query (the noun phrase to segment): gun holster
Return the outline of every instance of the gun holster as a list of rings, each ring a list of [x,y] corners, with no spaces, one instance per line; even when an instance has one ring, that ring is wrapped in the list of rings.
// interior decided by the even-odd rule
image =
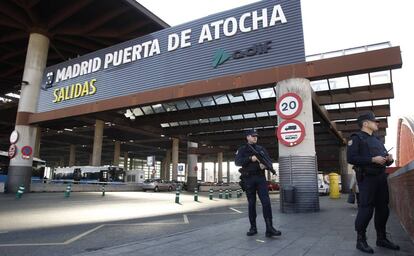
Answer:
[[[246,191],[246,184],[245,179],[248,175],[246,171],[242,168],[241,169],[240,167],[239,172],[241,175],[240,174],[240,179],[239,184],[242,190],[245,191]]]

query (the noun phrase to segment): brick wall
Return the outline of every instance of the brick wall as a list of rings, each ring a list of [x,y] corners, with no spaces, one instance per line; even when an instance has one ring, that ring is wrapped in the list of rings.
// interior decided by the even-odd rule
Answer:
[[[399,144],[398,165],[400,166],[404,166],[408,164],[410,162],[414,160],[414,135],[409,127],[403,123],[400,128],[399,140]]]
[[[398,216],[405,229],[408,233],[414,242],[414,160],[412,162],[390,175],[388,181],[390,193],[390,204]]]

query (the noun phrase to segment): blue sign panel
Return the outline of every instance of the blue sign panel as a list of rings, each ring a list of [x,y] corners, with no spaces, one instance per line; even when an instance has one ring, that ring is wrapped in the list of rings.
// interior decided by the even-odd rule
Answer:
[[[113,98],[195,81],[208,79],[250,71],[289,64],[305,62],[304,44],[300,0],[273,0],[259,2],[210,16],[174,27],[166,29],[110,47],[46,68],[42,83],[42,89],[40,93],[37,112],[44,112]]]

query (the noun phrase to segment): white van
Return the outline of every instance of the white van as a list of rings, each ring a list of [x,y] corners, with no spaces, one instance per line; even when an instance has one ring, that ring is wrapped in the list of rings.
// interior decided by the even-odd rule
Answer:
[[[325,180],[323,176],[323,174],[318,174],[318,191],[320,195],[325,195],[329,194],[329,185]]]

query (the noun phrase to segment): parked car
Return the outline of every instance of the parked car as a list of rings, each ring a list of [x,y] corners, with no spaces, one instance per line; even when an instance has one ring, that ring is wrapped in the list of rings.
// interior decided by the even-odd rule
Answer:
[[[270,191],[279,191],[280,188],[279,183],[272,181],[267,181],[268,189]]]
[[[325,195],[329,194],[329,184],[324,180],[322,175],[318,175],[318,191],[320,195]]]
[[[175,185],[169,182],[165,181],[161,179],[146,179],[143,184],[143,191],[152,190],[155,192],[162,191],[171,191],[175,189]]]

